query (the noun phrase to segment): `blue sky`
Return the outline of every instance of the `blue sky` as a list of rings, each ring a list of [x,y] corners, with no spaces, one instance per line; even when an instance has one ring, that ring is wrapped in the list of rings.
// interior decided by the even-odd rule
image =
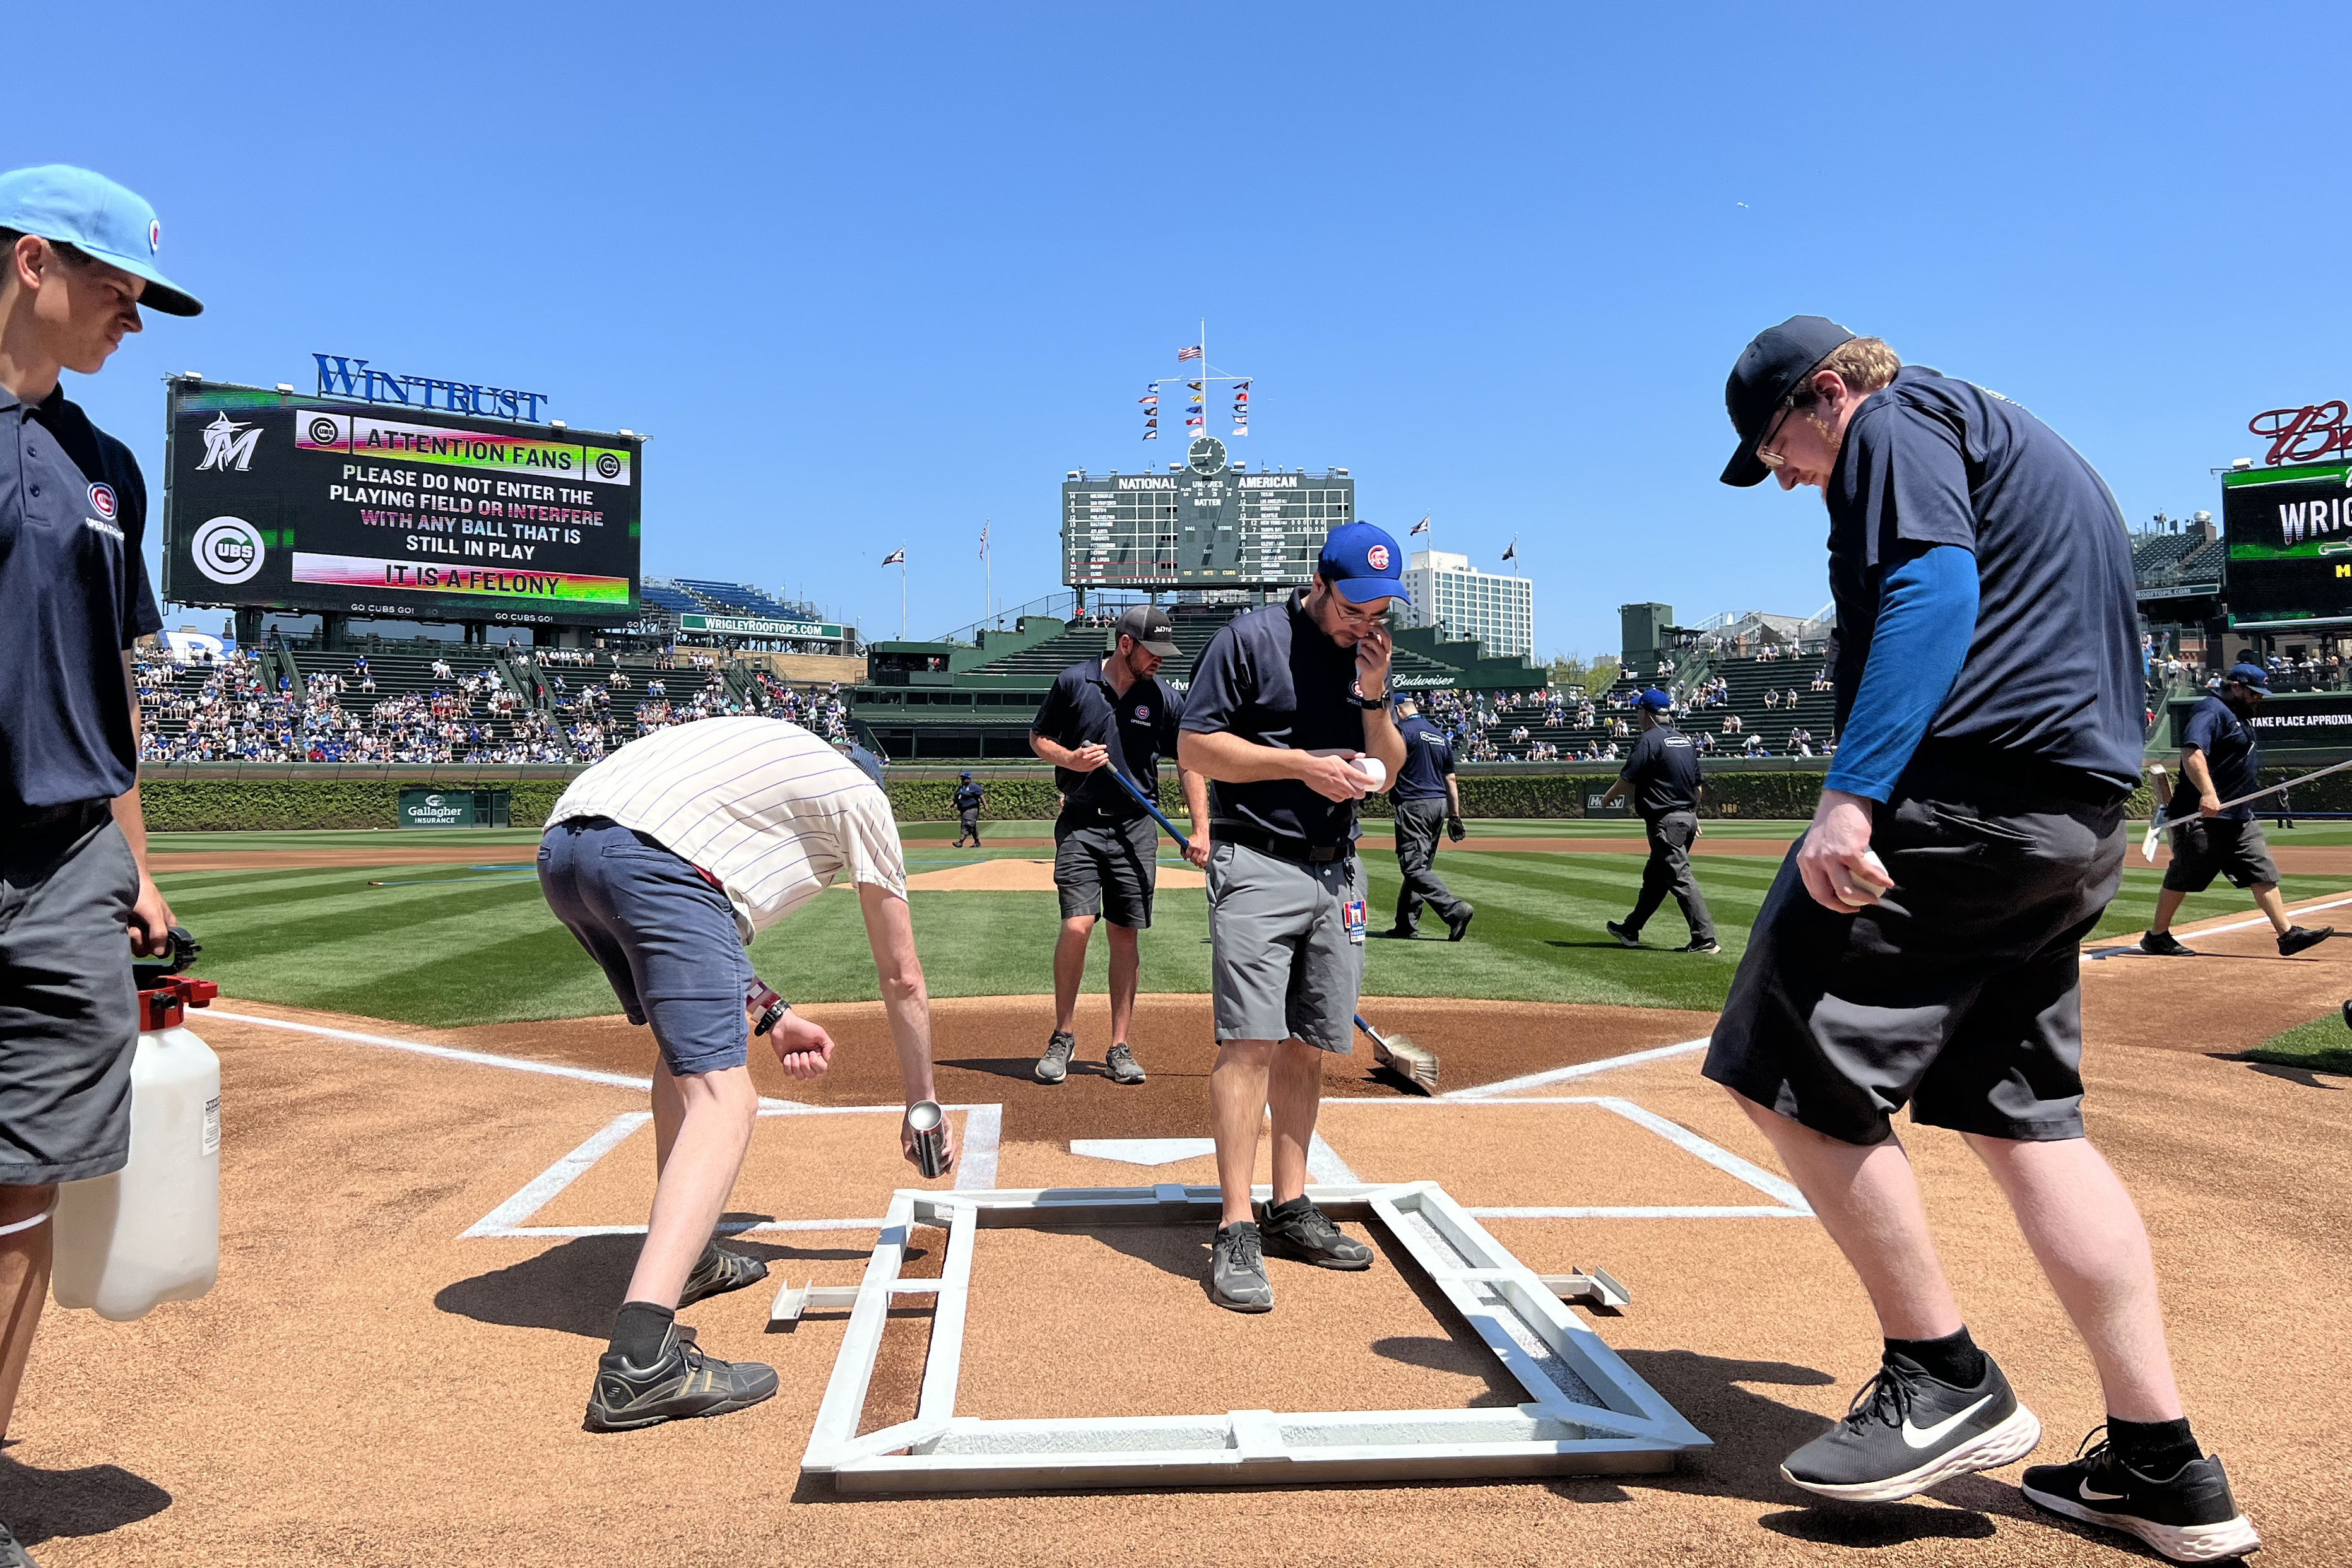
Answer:
[[[165,268],[209,306],[195,322],[160,318],[74,395],[137,449],[160,493],[163,373],[309,386],[313,350],[369,356],[379,367],[545,391],[573,425],[647,430],[646,570],[788,586],[883,637],[898,632],[898,575],[875,563],[908,545],[912,634],[934,634],[982,613],[977,532],[992,518],[997,595],[1008,603],[1055,588],[1060,476],[1172,459],[1179,443],[1138,444],[1134,396],[1208,318],[1214,359],[1255,377],[1251,462],[1351,468],[1362,516],[1397,529],[1433,513],[1439,542],[1492,568],[1514,534],[1536,589],[1538,652],[1613,650],[1620,602],[1663,599],[1688,621],[1724,608],[1809,612],[1826,600],[1818,500],[1722,488],[1724,373],[1752,332],[1795,311],[1824,313],[2032,407],[2102,468],[2131,518],[2219,507],[2210,468],[2257,452],[2248,416],[2352,389],[2336,275],[2348,225],[2338,192],[2347,13],[2306,7],[2277,40],[2223,7],[1673,7],[1232,5],[839,6],[118,7],[104,28],[55,5],[9,18],[11,108],[0,162],[84,162],[139,189],[163,214]]]

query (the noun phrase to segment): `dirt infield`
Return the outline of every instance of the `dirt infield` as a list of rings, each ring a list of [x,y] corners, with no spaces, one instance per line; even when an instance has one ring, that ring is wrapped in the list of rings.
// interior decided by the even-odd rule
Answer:
[[[769,1287],[709,1301],[686,1314],[715,1354],[772,1361],[782,1391],[754,1412],[611,1437],[578,1430],[591,1369],[636,1244],[631,1234],[463,1236],[497,1211],[516,1227],[638,1225],[651,1182],[647,1135],[636,1130],[530,1215],[509,1200],[644,1096],[624,1087],[429,1056],[213,1015],[196,1020],[223,1059],[225,1231],[221,1285],[131,1325],[58,1312],[44,1331],[0,1475],[0,1509],[47,1564],[624,1563],[1838,1563],[2078,1564],[2129,1561],[2116,1547],[2027,1511],[2007,1469],[1897,1507],[1819,1508],[1776,1476],[1778,1459],[1841,1409],[1877,1350],[1865,1306],[1819,1228],[1807,1218],[1492,1220],[1489,1228],[1539,1270],[1601,1264],[1633,1287],[1634,1305],[1595,1327],[1717,1444],[1676,1475],[1640,1479],[840,1501],[796,1470],[845,1319],[818,1313],[790,1336],[763,1334]],[[2207,960],[2095,959],[2085,966],[2091,1126],[2147,1209],[2192,1411],[2282,1563],[2352,1557],[2347,1379],[2333,1351],[2352,1332],[2352,1223],[2336,1200],[2352,1174],[2352,1100],[2340,1082],[2216,1059],[2336,985],[2334,955],[2253,970],[2261,931],[2194,936]],[[1360,1277],[1276,1264],[1276,1312],[1238,1319],[1202,1298],[1206,1228],[1079,1235],[984,1233],[959,1408],[983,1416],[1508,1403],[1464,1330],[1393,1254]],[[1748,1189],[1664,1141],[1594,1106],[1412,1098],[1357,1056],[1334,1064],[1321,1131],[1359,1176],[1434,1178],[1473,1205],[1710,1205]],[[1001,1108],[1000,1186],[1202,1180],[1205,1159],[1145,1168],[1076,1154],[1072,1138],[1206,1135],[1207,1001],[1148,998],[1134,1039],[1151,1082],[1128,1090],[1084,1070],[1055,1090],[1026,1078],[1051,1006],[1025,998],[939,1004],[941,1098]],[[2046,1425],[2041,1458],[2064,1453],[2100,1416],[2089,1370],[1981,1170],[1950,1134],[1906,1130],[1969,1316]],[[890,1113],[762,1118],[737,1197],[740,1218],[842,1224],[740,1239],[782,1277],[854,1283],[887,1190],[921,1184],[898,1158]],[[1440,1051],[1449,1090],[1697,1037],[1703,1014],[1371,998],[1365,1012]],[[644,1033],[610,1019],[434,1032],[225,1000],[224,1010],[635,1075],[650,1060]],[[1685,1052],[1527,1092],[1620,1096],[1768,1167],[1769,1152]],[[843,1046],[835,1072],[809,1086],[762,1071],[762,1090],[828,1106],[888,1103],[897,1092],[876,1007],[811,1007]],[[896,1319],[869,1406],[869,1423],[912,1400],[928,1318]],[[1081,1058],[1099,1062],[1106,1016],[1097,997],[1081,1010]]]

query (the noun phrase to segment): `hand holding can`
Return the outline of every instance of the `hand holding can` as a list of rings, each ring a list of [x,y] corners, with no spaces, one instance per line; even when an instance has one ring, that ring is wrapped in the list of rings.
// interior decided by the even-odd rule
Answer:
[[[951,1129],[942,1107],[936,1101],[922,1100],[908,1107],[902,1124],[902,1151],[926,1178],[935,1178],[952,1170],[957,1155]]]

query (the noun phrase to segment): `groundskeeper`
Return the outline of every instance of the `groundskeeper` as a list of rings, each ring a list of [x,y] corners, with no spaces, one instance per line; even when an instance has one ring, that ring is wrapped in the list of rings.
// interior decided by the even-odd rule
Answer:
[[[1616,779],[1601,798],[1604,808],[1630,792],[1635,810],[1643,820],[1649,852],[1636,904],[1624,923],[1607,922],[1607,931],[1625,947],[1638,946],[1641,929],[1671,893],[1689,926],[1689,941],[1676,952],[1713,955],[1721,951],[1707,906],[1693,873],[1688,852],[1701,831],[1696,810],[1704,789],[1696,745],[1672,723],[1670,695],[1654,686],[1641,694],[1634,704],[1642,733]]]
[[[985,791],[968,770],[961,774],[958,787],[952,795],[952,804],[959,815],[960,833],[951,847],[962,848],[968,839],[971,847],[981,848],[980,823]]]
[[[1265,1249],[1330,1269],[1369,1269],[1371,1249],[1343,1233],[1305,1196],[1307,1156],[1319,1106],[1324,1053],[1349,1054],[1367,935],[1365,873],[1356,855],[1357,805],[1372,780],[1347,759],[1370,755],[1392,777],[1404,763],[1404,743],[1390,716],[1387,683],[1392,650],[1385,618],[1391,601],[1404,598],[1398,544],[1377,526],[1355,522],[1328,532],[1312,586],[1234,619],[1215,634],[1199,663],[1187,697],[1178,753],[1183,767],[1212,780],[1208,812],[1218,841],[1207,862],[1214,1026],[1219,1047],[1211,1077],[1212,1113],[1223,1211],[1213,1249],[1209,1292],[1215,1303],[1240,1312],[1268,1312],[1275,1299],[1263,1260]],[[1273,1124],[1271,1200],[1262,1215],[1253,1210],[1252,1183],[1260,1123],[1270,1107]]]
[[[1399,694],[1394,702],[1394,721],[1404,746],[1404,764],[1394,776],[1390,791],[1393,819],[1394,843],[1402,881],[1391,937],[1408,940],[1416,935],[1421,909],[1425,902],[1448,926],[1449,941],[1465,938],[1475,913],[1474,905],[1454,895],[1433,869],[1442,827],[1457,844],[1465,835],[1452,746],[1444,732],[1421,716],[1412,697]]]
[[[2250,721],[2269,694],[2267,672],[2255,664],[2241,663],[2226,673],[2218,695],[2208,695],[2195,707],[2182,731],[2181,776],[2199,801],[2199,815],[2171,831],[2172,856],[2165,873],[2152,922],[2138,944],[2144,952],[2167,956],[2195,956],[2168,929],[2185,896],[2209,888],[2217,875],[2226,876],[2232,885],[2249,891],[2274,930],[2279,955],[2290,957],[2330,938],[2334,927],[2305,928],[2290,923],[2278,890],[2278,873],[2252,802],[2240,800],[2259,789],[2259,745]],[[2167,791],[2158,787],[2159,810],[2171,804]],[[2242,801],[2224,808],[2224,800]]]
[[[138,779],[140,715],[129,650],[162,625],[142,559],[145,485],[133,455],[63,395],[60,370],[95,375],[127,335],[143,329],[139,308],[193,317],[202,307],[156,270],[161,228],[149,204],[109,179],[56,164],[0,174],[0,1438],[5,1438],[48,1291],[58,1184],[101,1176],[127,1166],[131,1131],[131,1073],[139,1028],[131,956],[167,953],[172,914],[148,872]],[[0,1497],[0,1568],[24,1568],[32,1562],[7,1528]]]
[[[1891,1116],[1908,1103],[1914,1122],[1958,1131],[1993,1176],[2095,1364],[2107,1411],[2104,1437],[2070,1462],[2028,1469],[2024,1495],[2041,1509],[2133,1534],[2176,1562],[2229,1557],[2259,1545],[2217,1459],[2193,1437],[2174,1379],[2147,1238],[2133,1199],[2083,1132],[2079,948],[2117,888],[2126,845],[2123,812],[2142,765],[2144,675],[2128,533],[2112,496],[2088,463],[2024,408],[1973,384],[1900,362],[1887,346],[1816,317],[1797,317],[1756,337],[1732,369],[1726,397],[1738,441],[1723,482],[1818,486],[1825,497],[1837,626],[1838,749],[1816,812],[1766,897],[1704,1064],[1762,1130],[1870,1294],[1885,1340],[1882,1363],[1841,1421],[1787,1458],[1782,1474],[1805,1490],[1850,1500],[1890,1500],[2027,1457],[2041,1427],[1964,1324]]]
[[[1037,756],[1054,764],[1062,804],[1055,821],[1054,873],[1061,917],[1054,955],[1056,1020],[1034,1076],[1050,1085],[1065,1082],[1076,1046],[1075,1013],[1090,935],[1098,917],[1108,920],[1111,1040],[1106,1054],[1108,1076],[1119,1084],[1140,1084],[1147,1080],[1129,1040],[1139,977],[1139,933],[1151,924],[1160,830],[1142,804],[1112,775],[1114,769],[1148,797],[1157,800],[1160,758],[1175,751],[1183,699],[1157,674],[1164,659],[1179,652],[1167,612],[1157,606],[1131,606],[1119,617],[1111,653],[1076,663],[1060,673],[1034,720],[1029,743]],[[1193,829],[1186,856],[1198,867],[1210,860],[1210,831],[1205,782],[1180,766],[1179,778]]]
[[[763,1262],[718,1247],[713,1234],[747,1150],[759,1101],[748,1067],[751,968],[745,951],[754,936],[845,874],[856,888],[908,1106],[933,1098],[928,996],[911,931],[900,842],[887,798],[858,767],[814,735],[782,720],[741,716],[673,727],[630,743],[576,778],[551,811],[537,861],[548,905],[603,969],[631,1023],[650,1026],[657,1051],[652,1093],[658,1179],[646,1236],[589,1397],[585,1427],[607,1432],[743,1408],[775,1392],[772,1368],[711,1358],[677,1327],[677,1310],[763,1278]],[[803,1079],[825,1071],[835,1046],[824,1029],[787,1010],[769,1036],[784,1071]],[[901,1151],[914,1162],[913,1133],[901,1121]]]

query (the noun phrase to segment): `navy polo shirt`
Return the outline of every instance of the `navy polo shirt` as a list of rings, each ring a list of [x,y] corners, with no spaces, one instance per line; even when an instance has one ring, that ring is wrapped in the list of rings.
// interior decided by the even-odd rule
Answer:
[[[162,622],[142,558],[145,498],[142,476],[128,447],[102,433],[59,390],[29,406],[0,387],[0,811],[37,809],[121,796],[136,785],[138,762],[121,655],[139,637],[159,632]]]
[[[1417,712],[1396,725],[1405,742],[1405,758],[1390,793],[1392,800],[1445,800],[1446,796],[1443,777],[1454,772],[1454,759],[1450,740],[1443,731]]]
[[[2183,729],[2181,747],[2202,751],[2218,800],[2234,800],[2259,789],[2259,747],[2254,732],[2220,696],[2209,695],[2193,709]],[[2225,809],[2220,815],[2230,820],[2252,821],[2256,813],[2251,802]],[[2177,800],[2170,814],[2179,816],[2190,802]]]
[[[1173,753],[1183,702],[1158,675],[1133,683],[1123,696],[1116,693],[1098,658],[1081,661],[1061,671],[1032,724],[1032,732],[1072,749],[1090,743],[1104,745],[1110,762],[1148,796],[1157,799],[1160,759]],[[1131,821],[1148,814],[1133,796],[1099,770],[1083,772],[1056,767],[1055,780],[1067,806],[1121,821]]]
[[[1363,712],[1351,702],[1357,678],[1354,650],[1339,646],[1305,612],[1303,589],[1281,601],[1248,612],[1229,622],[1214,635],[1196,667],[1181,727],[1196,733],[1229,732],[1258,744],[1289,749],[1364,748]],[[1212,823],[1242,825],[1313,847],[1332,847],[1355,838],[1355,803],[1330,800],[1295,779],[1238,783],[1211,782]]]
[[[1837,723],[1843,731],[1869,654],[1885,571],[1925,548],[1952,544],[1973,554],[1979,580],[1979,616],[1963,667],[1930,723],[1913,762],[2042,783],[2079,796],[2120,798],[2137,784],[2145,731],[2144,681],[2129,537],[2113,495],[2085,459],[2024,408],[1973,384],[1915,365],[1864,400],[1849,423],[1827,490],[1831,585],[1837,612]]]
[[[1621,770],[1635,811],[1648,822],[1669,812],[1695,810],[1701,775],[1696,744],[1673,725],[1660,721],[1645,731],[1636,741]]]

